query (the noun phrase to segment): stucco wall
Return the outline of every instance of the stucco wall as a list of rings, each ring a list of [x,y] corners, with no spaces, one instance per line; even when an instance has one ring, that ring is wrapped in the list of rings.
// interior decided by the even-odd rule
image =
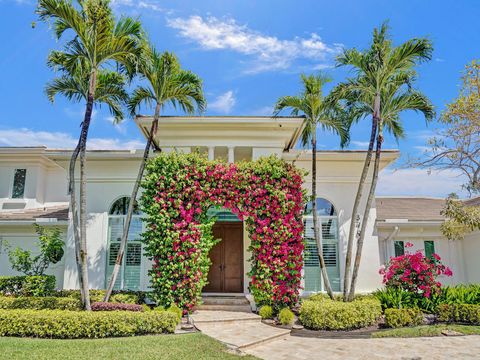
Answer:
[[[465,269],[465,281],[468,283],[480,283],[480,232],[477,231],[471,234],[467,235],[463,241],[463,250],[462,248],[463,261]]]

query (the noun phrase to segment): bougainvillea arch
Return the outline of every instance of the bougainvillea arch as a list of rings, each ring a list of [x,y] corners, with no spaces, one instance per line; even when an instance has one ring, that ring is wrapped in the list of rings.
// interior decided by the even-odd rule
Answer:
[[[229,209],[245,222],[251,242],[249,249],[251,267],[249,288],[257,304],[271,304],[278,307],[291,306],[298,301],[303,261],[303,214],[305,195],[302,189],[302,172],[292,165],[274,156],[264,158],[254,161],[235,164],[208,160],[198,153],[186,154],[169,153],[161,155],[148,161],[142,186],[144,190],[140,202],[145,217],[146,229],[143,235],[146,255],[154,261],[150,274],[154,296],[159,303],[165,306],[176,304],[186,312],[191,311],[200,298],[202,289],[206,285],[210,262],[208,253],[216,242],[212,235],[212,229],[215,219],[208,218],[207,211],[211,206],[222,206]]]

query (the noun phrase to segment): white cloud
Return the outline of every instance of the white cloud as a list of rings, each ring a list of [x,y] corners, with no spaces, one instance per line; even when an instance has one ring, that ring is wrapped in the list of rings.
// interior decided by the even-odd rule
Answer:
[[[218,96],[217,96],[213,102],[209,103],[208,108],[213,110],[217,112],[221,112],[226,114],[230,113],[234,106],[235,106],[236,100],[234,94],[232,90],[230,90]]]
[[[309,38],[296,37],[290,40],[280,39],[274,36],[269,36],[250,29],[245,25],[241,25],[231,18],[223,20],[213,17],[203,18],[199,16],[191,16],[187,19],[181,18],[167,19],[167,25],[180,31],[180,35],[197,43],[205,50],[215,50],[224,49],[251,56],[254,61],[245,72],[250,73],[275,70],[285,70],[292,66],[297,60],[308,60],[314,62],[316,67],[328,66],[328,62],[332,60],[333,56],[339,52],[341,48],[340,44],[329,45],[323,42],[318,34],[312,33]]]
[[[116,124],[115,119],[113,116],[109,116],[104,119],[108,122],[113,126],[115,130],[124,135],[127,133],[127,129],[126,124],[128,124],[124,121],[117,123]]]
[[[45,146],[49,148],[60,149],[71,149],[75,147],[78,141],[78,140],[67,133],[61,132],[35,131],[25,128],[18,129],[0,130],[0,146]],[[124,140],[116,138],[90,138],[87,143],[87,147],[92,150],[97,149],[139,149],[144,147],[144,142],[137,140]]]
[[[351,143],[350,144],[358,148],[368,148],[369,144],[369,142],[367,141],[361,141],[353,140],[349,142]]]
[[[410,168],[396,170],[386,169],[380,173],[377,189],[377,195],[393,195],[416,196],[420,195],[427,196],[444,197],[453,192],[463,196],[468,195],[462,190],[461,186],[465,181],[463,177],[457,172],[444,170],[440,172],[436,171],[431,171],[423,169]]]
[[[145,1],[127,0],[112,0],[111,4],[113,8],[114,7],[128,7],[133,8],[137,10],[148,10],[158,12],[169,12],[168,10],[160,6],[158,1],[144,0]]]

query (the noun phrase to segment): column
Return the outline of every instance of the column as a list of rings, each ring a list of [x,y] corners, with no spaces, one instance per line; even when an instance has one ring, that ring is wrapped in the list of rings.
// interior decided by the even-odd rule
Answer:
[[[214,160],[214,155],[215,147],[213,146],[209,146],[208,149],[208,160]]]
[[[233,163],[234,161],[234,149],[236,148],[232,147],[228,147],[228,161],[229,163]]]

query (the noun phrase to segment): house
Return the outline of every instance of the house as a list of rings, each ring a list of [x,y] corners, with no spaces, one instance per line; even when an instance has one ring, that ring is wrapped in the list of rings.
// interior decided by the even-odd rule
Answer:
[[[441,257],[442,261],[452,269],[454,275],[450,278],[442,278],[441,282],[445,284],[476,283],[480,282],[480,268],[478,264],[478,257],[480,253],[480,232],[476,231],[465,236],[464,240],[452,241],[447,239],[442,235],[440,226],[446,219],[441,213],[445,204],[445,199],[422,197],[376,197],[377,220],[376,225],[380,251],[381,262],[386,263],[390,257],[402,255],[407,251],[414,252],[419,250],[424,252],[427,256],[433,253],[437,253]],[[480,197],[463,201],[466,206],[480,206]],[[413,244],[409,249],[404,248],[407,243]]]
[[[65,235],[66,249],[64,259],[50,268],[49,272],[56,275],[58,288],[78,288],[71,219],[68,212],[67,171],[72,150],[49,149],[44,147],[0,148],[0,275],[13,274],[5,250],[9,246],[33,247],[35,242],[34,222],[47,226],[59,226]],[[273,154],[308,171],[311,167],[311,152],[295,148],[302,129],[303,117],[283,117],[223,116],[218,117],[161,117],[154,143],[165,152],[173,151],[182,152],[200,151],[211,159],[222,159],[229,162],[250,161]],[[136,177],[143,150],[106,150],[87,151],[87,228],[89,279],[91,288],[105,288],[118,251],[128,199]],[[365,151],[319,151],[317,155],[318,209],[321,218],[324,253],[330,280],[335,291],[341,291],[347,238],[353,204],[365,156]],[[419,223],[422,211],[396,213],[399,200],[380,198],[370,212],[357,289],[362,292],[372,291],[381,286],[379,267],[395,251],[397,242],[409,239],[406,224],[414,226],[411,230],[419,241],[433,241],[435,250],[443,252],[446,242],[437,239],[438,232],[427,237],[428,226],[438,227],[441,220],[438,216],[427,217],[431,224]],[[244,225],[235,215],[225,209],[211,209],[211,215],[218,218],[213,234],[223,240],[211,252],[212,265],[209,275],[210,284],[203,291],[213,293],[248,293],[248,248],[250,240]],[[126,253],[116,289],[148,290],[149,285],[148,271],[152,263],[142,255],[140,236],[142,230],[141,214],[137,212],[133,217]],[[303,284],[304,294],[323,290],[313,237],[311,213],[305,213],[305,230],[306,250],[304,256]],[[381,169],[398,159],[398,150],[383,150]],[[135,121],[141,132],[146,135],[151,125],[152,117],[138,116]],[[478,281],[478,272],[467,279],[465,269],[458,281]],[[308,174],[303,185],[308,192],[311,185],[311,178]]]

